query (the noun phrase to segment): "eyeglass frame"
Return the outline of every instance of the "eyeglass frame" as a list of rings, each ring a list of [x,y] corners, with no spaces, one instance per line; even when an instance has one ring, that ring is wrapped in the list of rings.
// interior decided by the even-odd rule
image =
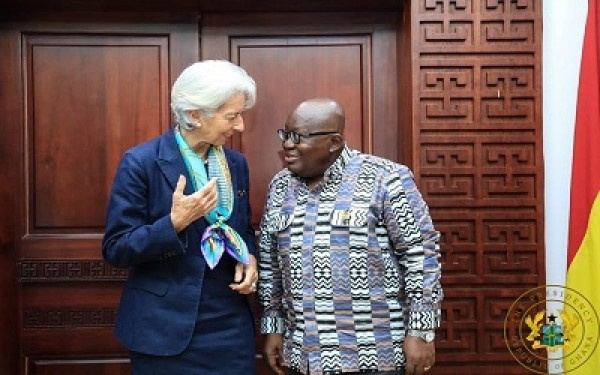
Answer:
[[[281,141],[286,142],[288,139],[292,141],[293,144],[299,144],[302,138],[309,138],[314,136],[340,134],[336,131],[326,131],[307,133],[301,133],[294,131],[287,131],[284,129],[277,129],[277,134]]]

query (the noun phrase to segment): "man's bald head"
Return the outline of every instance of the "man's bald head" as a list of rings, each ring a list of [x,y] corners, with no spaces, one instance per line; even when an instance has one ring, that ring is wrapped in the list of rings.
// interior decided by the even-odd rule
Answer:
[[[345,146],[343,136],[345,117],[344,112],[340,104],[334,100],[326,98],[314,98],[303,102],[288,116],[285,127],[286,134],[296,134],[296,140],[284,137],[282,143],[285,160],[289,170],[301,177],[306,178],[309,184],[315,184],[322,179],[325,172],[335,161],[342,152]]]
[[[338,102],[329,98],[313,98],[302,102],[290,115],[289,121],[293,116],[296,123],[302,123],[308,126],[311,132],[318,131],[331,131],[343,134],[345,123],[345,117],[344,110]]]

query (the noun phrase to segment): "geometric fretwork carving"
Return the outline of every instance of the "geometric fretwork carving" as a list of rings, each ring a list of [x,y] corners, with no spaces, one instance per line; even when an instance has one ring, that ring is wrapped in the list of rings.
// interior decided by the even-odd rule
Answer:
[[[450,22],[446,21],[441,21],[439,22],[426,22],[422,23],[422,31],[421,38],[423,42],[432,43],[450,43],[471,44],[473,41],[472,23],[468,22],[454,21]]]
[[[426,0],[422,3],[425,9],[429,12],[433,12],[444,13],[445,11],[452,12],[463,12],[471,9],[471,0]]]
[[[498,137],[488,136],[447,136],[443,138],[444,143],[434,142],[437,137],[427,134],[421,144],[419,161],[422,169],[419,184],[422,191],[429,199],[430,204],[437,205],[441,200],[454,199],[462,199],[462,203],[472,206],[483,205],[518,205],[522,207],[533,207],[538,197],[539,182],[537,178],[538,169],[537,148],[534,140],[516,136],[505,137],[502,142],[492,141]]]
[[[443,18],[438,21],[429,20],[421,22],[420,27],[420,39],[421,43],[435,43],[458,44],[472,44],[474,40],[473,29],[473,21],[463,19],[456,19],[451,19]],[[451,12],[456,15],[468,13],[472,12],[472,7],[471,0],[426,0],[421,3],[424,8],[420,11],[430,14],[442,15],[447,12]]]
[[[435,223],[437,229],[441,234],[442,261],[444,274],[449,275],[453,274],[472,275],[476,275],[476,259],[477,257],[475,244],[476,244],[475,230],[476,224],[474,220],[463,220],[449,221],[437,220]]]
[[[485,262],[484,269],[484,274],[498,274],[506,276],[511,274],[520,276],[525,275],[537,275],[539,272],[537,265],[537,255],[536,222],[533,220],[485,220],[483,225],[483,241]]]
[[[475,214],[467,212],[457,213],[434,214],[434,220],[436,228],[441,234],[441,262],[445,282],[461,284],[468,283],[474,286],[481,283],[524,283],[528,285],[535,285],[541,272],[537,264],[539,244],[536,231],[537,225],[534,215],[520,215],[524,217],[502,218],[497,214]]]
[[[534,76],[534,72],[533,67],[519,67],[515,68],[501,67],[482,67],[482,85],[481,89],[482,95],[482,121],[486,122],[511,121],[531,122],[535,119]]]
[[[422,121],[427,122],[446,121],[450,119],[455,122],[462,122],[473,123],[473,94],[474,84],[473,69],[469,67],[438,67],[429,67],[422,70],[420,79],[421,85],[421,112],[423,116]]]
[[[482,161],[482,165],[493,167],[498,167],[507,169],[510,171],[524,171],[535,172],[535,144],[530,144],[518,143],[508,144],[495,143],[493,144],[483,144],[484,156]],[[529,169],[516,169],[519,168],[525,168],[530,167]]]
[[[421,89],[424,92],[430,91],[437,92],[443,95],[448,93],[452,90],[459,91],[464,90],[469,93],[474,88],[473,83],[473,73],[472,69],[465,67],[459,67],[455,68],[449,67],[433,67],[429,68],[421,69],[421,80],[424,85]]]
[[[524,221],[526,220],[484,220],[484,230],[483,243],[486,245],[493,245],[506,246],[530,244],[536,244],[535,234],[536,236],[535,223],[533,220]]]
[[[533,22],[521,21],[504,20],[500,21],[486,22],[482,23],[483,34],[485,38],[486,43],[510,42],[511,43],[526,43],[531,44],[533,35]]]
[[[489,360],[501,360],[508,361],[512,359],[506,349],[503,333],[503,321],[509,308],[514,301],[524,290],[523,288],[506,288],[500,292],[494,288],[480,290],[464,287],[447,290],[442,310],[442,327],[438,331],[440,355],[442,361],[460,364],[466,362],[472,363],[485,358]]]
[[[115,309],[86,309],[78,308],[76,309],[59,309],[47,310],[25,309],[23,318],[25,329],[54,328],[88,328],[109,327],[114,325],[116,314]]]
[[[506,349],[503,325],[504,318],[514,300],[529,288],[544,283],[542,138],[541,107],[541,0],[416,0],[411,3],[412,79],[409,85],[414,90],[412,101],[412,166],[416,173],[417,183],[429,206],[435,227],[441,234],[442,281],[445,299],[442,305],[442,325],[439,331],[438,364],[450,364],[439,374],[471,373],[495,374],[498,367],[507,374],[521,374],[523,370]]]
[[[421,180],[423,181],[424,190],[428,195],[435,196],[444,196],[449,198],[453,197],[460,198],[460,197],[464,198],[473,197],[473,192],[474,180],[473,176],[456,176],[442,175],[440,176],[433,175],[429,176],[422,176]]]
[[[534,118],[534,99],[517,99],[505,97],[506,98],[492,99],[484,99],[481,101],[482,105],[482,121],[487,122],[496,122],[505,120],[527,122],[531,122]]]
[[[484,14],[493,11],[505,12],[508,13],[512,11],[529,12],[534,10],[534,0],[486,0],[481,2],[481,3],[485,5],[483,11]]]
[[[423,122],[447,121],[450,120],[454,122],[473,122],[473,100],[470,98],[456,98],[447,97],[438,99],[428,98],[423,98],[421,102],[422,108]]]
[[[19,273],[18,278],[20,282],[54,282],[58,281],[62,282],[69,281],[75,282],[88,281],[122,281],[126,279],[127,275],[127,270],[112,267],[105,262],[100,260],[32,260],[28,259],[19,261]]]
[[[516,196],[535,197],[535,176],[505,176],[483,176],[482,180],[485,190],[482,194],[486,197],[503,196],[511,195]]]
[[[462,167],[474,167],[474,149],[472,144],[464,144],[442,145],[431,144],[422,150],[424,157],[423,164],[429,167],[439,167],[443,168]]]
[[[535,0],[487,0],[481,2],[482,6],[481,13],[487,18],[481,23],[481,27],[483,39],[482,43],[502,43],[509,45],[513,48],[522,44],[528,44],[531,46],[536,42],[535,37]],[[515,17],[518,13],[522,17]],[[491,21],[488,17],[492,17]]]
[[[513,68],[493,66],[485,66],[481,68],[481,75],[484,79],[480,82],[482,91],[486,91],[490,90],[495,93],[495,90],[500,90],[502,95],[508,94],[512,96],[527,96],[533,98],[534,80],[534,70],[532,66],[524,67],[517,67]]]
[[[472,144],[462,144],[444,145],[428,144],[427,147],[422,150],[422,154],[424,157],[423,164],[430,168],[437,167],[441,168],[464,167],[473,167],[474,163],[473,156],[474,151]]]

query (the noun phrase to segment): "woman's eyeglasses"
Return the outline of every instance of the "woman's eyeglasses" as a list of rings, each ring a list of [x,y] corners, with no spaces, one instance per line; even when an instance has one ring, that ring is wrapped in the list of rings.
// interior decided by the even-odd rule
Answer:
[[[285,142],[289,139],[295,144],[299,144],[302,138],[308,138],[313,136],[338,134],[338,132],[334,131],[313,132],[311,133],[299,133],[295,131],[287,131],[283,129],[277,129],[277,133],[280,139]]]

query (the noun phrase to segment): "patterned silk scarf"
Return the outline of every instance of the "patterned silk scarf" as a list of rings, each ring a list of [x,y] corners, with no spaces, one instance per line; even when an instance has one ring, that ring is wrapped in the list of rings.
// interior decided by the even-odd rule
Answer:
[[[208,155],[208,174],[204,165],[204,161],[191,149],[177,128],[175,134],[178,145],[189,173],[192,177],[192,181],[195,191],[201,189],[211,178],[216,177],[217,181],[218,202],[216,207],[204,216],[210,224],[203,233],[200,246],[203,255],[208,265],[212,270],[217,265],[225,250],[235,259],[239,262],[245,264],[249,264],[249,254],[245,242],[235,230],[225,223],[230,217],[233,209],[234,197],[229,167],[222,147],[209,146]]]

